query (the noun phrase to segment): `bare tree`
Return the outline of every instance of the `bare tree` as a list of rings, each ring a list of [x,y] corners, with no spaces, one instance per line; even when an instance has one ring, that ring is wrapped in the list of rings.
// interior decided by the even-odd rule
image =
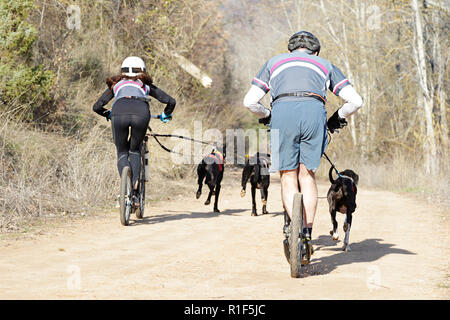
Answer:
[[[433,124],[434,86],[429,84],[429,76],[427,72],[426,61],[426,56],[423,31],[422,16],[417,0],[411,0],[411,6],[414,14],[415,34],[415,39],[413,48],[415,61],[417,70],[417,78],[423,98],[423,113],[425,118],[426,136],[423,147],[425,159],[424,166],[425,164],[425,170],[429,173],[435,173],[437,169],[437,150],[435,132]]]

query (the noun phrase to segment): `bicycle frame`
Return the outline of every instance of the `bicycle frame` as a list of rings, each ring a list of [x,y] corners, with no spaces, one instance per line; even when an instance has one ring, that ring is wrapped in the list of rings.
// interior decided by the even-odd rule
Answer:
[[[146,134],[142,143],[141,152],[142,163],[144,167],[143,168],[144,172],[145,182],[148,182],[149,180],[149,174],[148,170],[149,162],[149,153],[148,144],[149,134]]]

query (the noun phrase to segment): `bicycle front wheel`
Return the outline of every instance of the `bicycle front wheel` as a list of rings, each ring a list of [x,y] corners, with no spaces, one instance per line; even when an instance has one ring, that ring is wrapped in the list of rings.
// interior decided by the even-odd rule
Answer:
[[[289,248],[290,253],[289,258],[290,265],[291,277],[296,278],[300,277],[301,271],[301,241],[300,234],[302,229],[303,219],[303,197],[301,193],[296,193],[294,196],[294,200],[292,212],[292,217],[290,225]]]
[[[119,202],[120,204],[120,219],[122,225],[127,226],[129,223],[130,216],[132,204],[131,200],[132,194],[131,170],[129,166],[127,166],[123,168],[121,175],[120,194]]]
[[[137,209],[135,213],[137,218],[141,220],[144,216],[145,204],[145,178],[146,180],[145,173],[145,160],[143,156],[144,161],[142,161],[142,162],[139,180],[139,189],[140,205]]]

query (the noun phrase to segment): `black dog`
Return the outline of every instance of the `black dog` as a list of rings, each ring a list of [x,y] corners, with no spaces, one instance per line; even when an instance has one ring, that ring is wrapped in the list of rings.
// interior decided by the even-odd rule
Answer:
[[[329,205],[329,209],[333,226],[333,230],[329,232],[332,236],[333,240],[338,240],[339,234],[338,236],[337,230],[338,224],[336,220],[336,211],[347,215],[346,216],[343,228],[345,235],[343,250],[346,251],[351,251],[349,244],[349,237],[352,220],[352,215],[356,208],[356,201],[357,187],[359,176],[353,171],[348,169],[341,172],[337,179],[333,179],[332,172],[334,167],[331,167],[329,171],[329,179],[332,184],[327,194],[327,197]]]
[[[198,181],[199,186],[196,195],[197,200],[201,196],[203,181],[204,179],[206,186],[207,184],[210,190],[205,205],[209,205],[211,200],[212,195],[215,195],[214,212],[220,212],[218,208],[218,200],[220,192],[221,186],[221,182],[223,178],[225,157],[226,157],[226,147],[213,149],[211,153],[205,156],[202,161],[197,167]]]
[[[256,189],[260,189],[262,202],[263,205],[262,210],[262,214],[266,214],[268,213],[266,208],[268,195],[268,190],[270,183],[269,167],[270,159],[270,155],[266,154],[260,154],[259,152],[255,155],[247,159],[242,175],[242,184],[241,197],[244,197],[246,193],[246,185],[249,178],[251,183],[252,201],[252,216],[257,216],[255,197]]]

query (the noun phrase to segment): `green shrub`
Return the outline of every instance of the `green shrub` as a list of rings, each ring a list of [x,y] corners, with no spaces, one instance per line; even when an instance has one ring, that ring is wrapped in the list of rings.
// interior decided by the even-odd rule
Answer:
[[[53,85],[54,80],[54,76],[52,72],[44,69],[43,65],[33,65],[32,60],[32,53],[33,45],[36,39],[37,30],[27,21],[30,13],[34,6],[33,1],[20,1],[0,0],[0,95],[3,103],[1,109],[11,109],[20,110],[19,116],[29,120],[33,118],[33,109],[38,108],[40,104],[50,100],[50,91]]]

